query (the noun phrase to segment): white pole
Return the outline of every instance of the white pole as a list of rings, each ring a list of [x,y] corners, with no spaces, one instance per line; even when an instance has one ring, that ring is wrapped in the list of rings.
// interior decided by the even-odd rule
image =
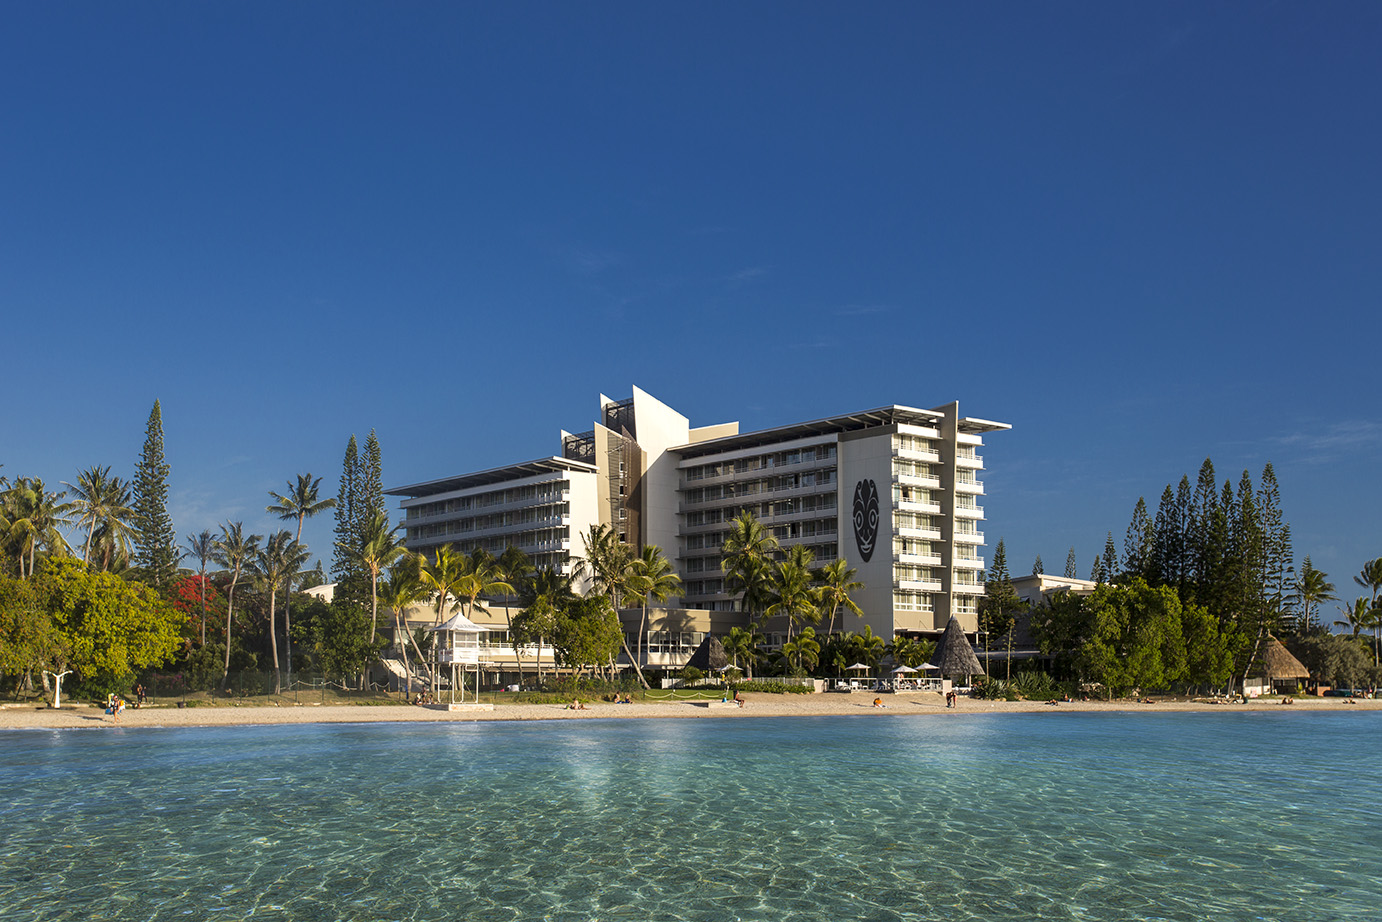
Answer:
[[[71,670],[64,671],[56,674],[44,670],[43,674],[47,675],[53,678],[55,682],[54,699],[53,707],[60,710],[61,704],[61,684],[62,678],[69,674]]]

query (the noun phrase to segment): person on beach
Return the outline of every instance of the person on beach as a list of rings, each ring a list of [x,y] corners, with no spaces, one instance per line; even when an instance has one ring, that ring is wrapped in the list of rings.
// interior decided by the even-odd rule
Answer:
[[[112,705],[113,723],[120,723],[120,716],[126,705],[123,698],[115,697]]]
[[[745,700],[740,692],[736,691],[733,699],[737,706],[741,708],[745,707]]]
[[[874,699],[873,706],[875,708],[882,708],[886,706],[882,704],[882,699],[877,697]]]

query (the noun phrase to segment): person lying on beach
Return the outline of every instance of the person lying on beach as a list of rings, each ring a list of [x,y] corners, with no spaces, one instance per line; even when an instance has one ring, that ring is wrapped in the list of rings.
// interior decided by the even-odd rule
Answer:
[[[881,698],[875,698],[873,704],[873,708],[881,708],[886,707],[882,702]]]
[[[580,702],[579,699],[573,699],[573,702],[565,709],[578,710],[582,710],[587,709],[585,705]]]

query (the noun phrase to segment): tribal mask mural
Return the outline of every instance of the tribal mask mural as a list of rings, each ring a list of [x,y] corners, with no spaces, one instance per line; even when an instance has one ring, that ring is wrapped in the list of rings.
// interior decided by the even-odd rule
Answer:
[[[853,521],[856,543],[864,562],[868,562],[871,558],[877,540],[880,512],[878,493],[874,480],[866,479],[857,483],[853,499]]]

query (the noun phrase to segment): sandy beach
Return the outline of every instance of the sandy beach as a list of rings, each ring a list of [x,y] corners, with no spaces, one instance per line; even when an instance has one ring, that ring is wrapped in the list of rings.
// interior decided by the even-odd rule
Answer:
[[[1151,704],[1130,700],[1103,702],[976,701],[961,697],[957,708],[948,709],[939,693],[882,695],[883,707],[874,708],[872,694],[857,694],[749,695],[743,708],[702,701],[675,701],[622,704],[589,701],[583,711],[547,704],[495,704],[491,710],[450,710],[404,705],[336,705],[176,707],[164,706],[125,709],[118,724],[99,707],[65,703],[59,711],[45,706],[8,704],[0,707],[0,729],[51,729],[121,727],[199,727],[325,723],[483,721],[681,718],[734,718],[844,716],[882,718],[905,715],[930,715],[943,719],[959,719],[973,714],[1088,712],[1253,712],[1274,711],[1351,712],[1382,709],[1382,701],[1358,699],[1354,705],[1341,698],[1297,698],[1287,706],[1274,697],[1243,704],[1214,703],[1207,700],[1156,699]]]

